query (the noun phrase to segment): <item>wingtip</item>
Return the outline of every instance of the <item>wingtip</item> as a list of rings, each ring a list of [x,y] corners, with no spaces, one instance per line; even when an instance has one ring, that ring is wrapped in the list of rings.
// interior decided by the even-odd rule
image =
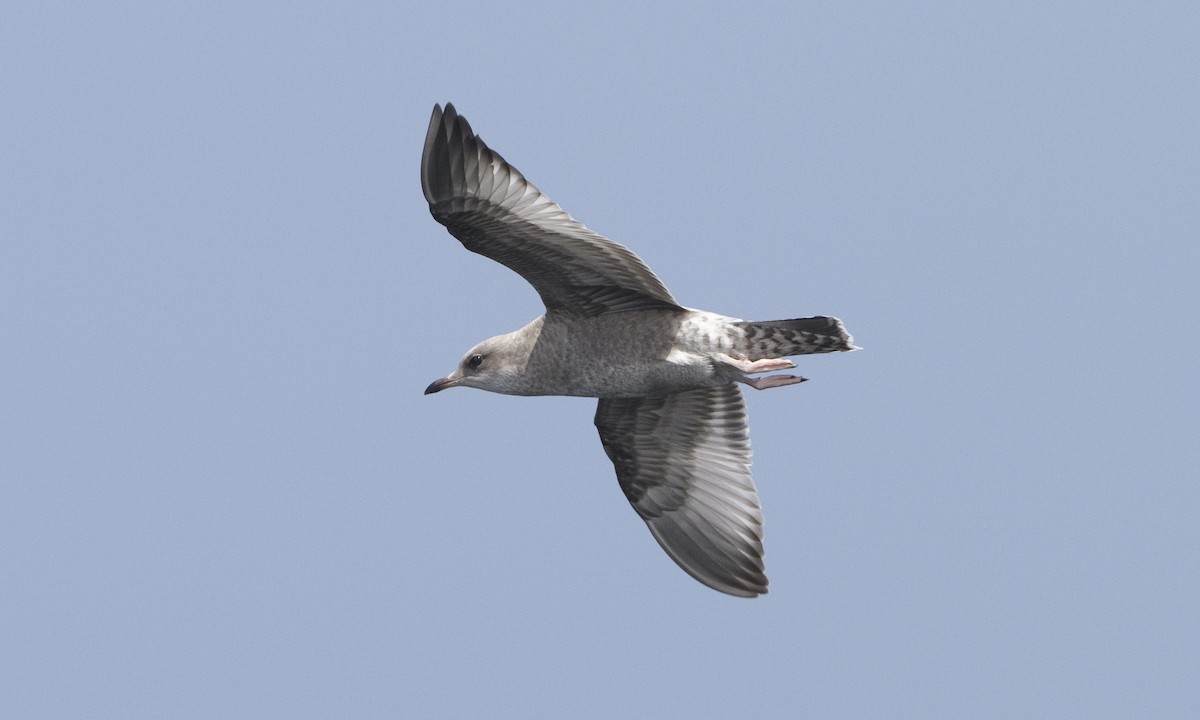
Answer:
[[[435,157],[446,152],[447,145],[459,118],[452,103],[446,103],[445,107],[435,103],[430,119],[422,155],[421,168],[421,181],[423,193],[427,201],[432,204],[437,198],[438,192],[448,179],[435,162]]]
[[[435,103],[427,130],[421,163],[421,179],[423,194],[430,205],[445,199],[443,195],[451,189],[455,181],[456,169],[453,158],[460,148],[473,148],[476,144],[487,149],[474,133],[467,120],[458,113],[453,103],[447,102],[444,107]]]
[[[768,581],[764,570],[760,536],[753,554],[740,553],[736,558],[728,554],[728,547],[699,528],[690,528],[689,523],[678,521],[658,522],[651,518],[643,518],[651,533],[669,557],[687,574],[709,588],[736,597],[752,598],[767,592]]]
[[[461,123],[465,124],[466,120],[460,116],[452,102],[447,102],[444,106],[440,104],[435,103],[432,113],[430,125],[430,130],[436,127],[445,128],[448,133],[456,123]]]
[[[737,586],[723,585],[719,586],[703,580],[700,581],[707,586],[724,594],[740,598],[754,599],[762,595],[768,594],[768,580],[764,574],[760,581],[752,584],[745,584]]]

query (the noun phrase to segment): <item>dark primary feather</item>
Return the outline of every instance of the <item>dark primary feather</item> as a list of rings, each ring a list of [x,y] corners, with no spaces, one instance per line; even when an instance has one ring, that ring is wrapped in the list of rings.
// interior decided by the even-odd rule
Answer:
[[[470,126],[449,103],[444,111],[436,105],[429,126],[422,159],[422,187],[432,215],[470,250],[502,263],[524,277],[540,295],[549,312],[560,312],[575,316],[589,316],[633,310],[679,307],[663,284],[643,262],[630,250],[587,229],[541,192],[472,132]]]
[[[741,391],[731,383],[666,396],[599,400],[595,421],[605,450],[614,464],[621,487],[658,542],[677,564],[699,581],[722,592],[749,597],[768,592],[763,563],[762,517],[756,490],[750,474],[750,450],[745,409]]]

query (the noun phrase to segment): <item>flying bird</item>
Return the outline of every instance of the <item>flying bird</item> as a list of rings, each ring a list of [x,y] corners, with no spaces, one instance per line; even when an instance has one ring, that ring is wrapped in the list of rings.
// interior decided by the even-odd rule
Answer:
[[[459,386],[513,395],[558,395],[600,398],[594,421],[623,493],[667,554],[685,571],[705,585],[730,595],[752,597],[768,592],[763,562],[762,513],[751,475],[747,415],[739,383],[760,390],[804,382],[803,376],[764,373],[796,367],[787,356],[854,350],[853,340],[836,317],[819,317],[751,322],[679,305],[657,276],[631,251],[580,224],[483,142],[451,104],[433,109],[422,156],[421,183],[432,216],[468,249],[509,267],[532,285],[545,305],[546,313],[518,330],[486,339],[467,351],[454,371],[426,387],[425,395]]]

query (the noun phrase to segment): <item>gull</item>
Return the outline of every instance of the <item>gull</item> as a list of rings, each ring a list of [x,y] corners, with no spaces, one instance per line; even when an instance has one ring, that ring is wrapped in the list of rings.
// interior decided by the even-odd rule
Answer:
[[[468,249],[509,267],[532,285],[545,305],[545,313],[518,330],[484,340],[467,351],[454,371],[426,387],[426,395],[459,386],[512,395],[585,396],[599,399],[594,421],[623,493],[666,553],[688,574],[709,587],[734,596],[753,597],[768,592],[763,560],[763,517],[751,473],[747,415],[739,383],[760,390],[804,382],[803,376],[764,373],[796,367],[787,356],[855,350],[853,340],[836,317],[813,317],[752,323],[679,305],[657,276],[631,251],[580,224],[483,142],[451,104],[433,109],[421,162],[421,184],[432,216]]]

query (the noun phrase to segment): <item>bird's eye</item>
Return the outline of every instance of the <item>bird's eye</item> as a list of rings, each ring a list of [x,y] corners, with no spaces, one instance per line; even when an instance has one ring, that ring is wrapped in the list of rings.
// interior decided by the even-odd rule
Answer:
[[[467,365],[472,369],[477,369],[482,363],[484,359],[482,355],[477,354],[471,356],[468,360]]]

